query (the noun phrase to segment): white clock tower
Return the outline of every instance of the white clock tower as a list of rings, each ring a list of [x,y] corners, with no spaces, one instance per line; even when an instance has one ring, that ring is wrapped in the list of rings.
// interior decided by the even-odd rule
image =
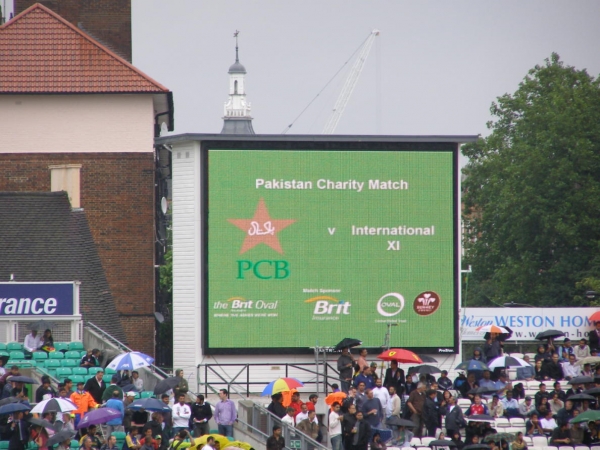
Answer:
[[[255,134],[252,124],[251,109],[250,103],[246,101],[245,82],[246,68],[239,62],[238,49],[238,42],[237,40],[239,32],[237,31],[233,34],[236,39],[236,58],[234,63],[229,67],[229,95],[224,107],[224,125],[221,134]]]

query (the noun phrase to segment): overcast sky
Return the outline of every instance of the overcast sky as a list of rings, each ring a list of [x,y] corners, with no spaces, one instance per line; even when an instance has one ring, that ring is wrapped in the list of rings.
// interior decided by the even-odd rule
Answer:
[[[596,77],[600,71],[600,1],[455,1],[251,0],[204,1],[196,0],[132,0],[133,64],[175,92],[175,133],[198,132],[209,133],[220,132],[228,87],[228,68],[235,60],[233,31],[239,30],[240,60],[247,69],[247,97],[252,105],[255,133],[281,133],[314,97],[375,28],[382,32],[374,44],[354,93],[336,130],[340,134],[485,134],[490,104],[497,96],[514,91],[529,69],[542,62],[555,50],[567,64],[586,69]],[[347,69],[295,123],[289,133],[321,133],[347,74]]]

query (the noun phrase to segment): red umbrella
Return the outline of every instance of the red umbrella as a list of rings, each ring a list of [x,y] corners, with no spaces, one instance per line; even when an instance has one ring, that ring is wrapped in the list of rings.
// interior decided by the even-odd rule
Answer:
[[[591,315],[589,319],[591,322],[595,322],[600,321],[600,311],[597,311]]]
[[[383,352],[376,358],[386,361],[396,361],[402,363],[416,363],[420,364],[423,362],[420,357],[416,354],[410,351],[403,349],[393,348]]]

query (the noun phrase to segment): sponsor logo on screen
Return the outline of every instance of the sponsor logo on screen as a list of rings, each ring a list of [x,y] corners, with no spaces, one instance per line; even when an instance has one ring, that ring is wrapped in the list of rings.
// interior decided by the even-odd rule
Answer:
[[[350,311],[351,303],[347,301],[338,299],[330,296],[318,296],[305,300],[305,303],[314,303],[313,315],[318,316],[336,316],[349,315]]]
[[[403,310],[405,303],[404,297],[398,293],[392,292],[384,295],[378,300],[376,308],[378,313],[382,316],[386,317],[390,317],[394,316],[398,314]]]
[[[213,308],[214,309],[247,310],[262,309],[270,309],[272,310],[277,309],[278,301],[253,300],[242,297],[232,297],[223,302],[218,301],[214,303]]]
[[[440,296],[436,292],[430,291],[426,291],[419,294],[415,299],[413,303],[413,307],[415,312],[420,315],[423,316],[431,315],[439,309],[441,302]]]

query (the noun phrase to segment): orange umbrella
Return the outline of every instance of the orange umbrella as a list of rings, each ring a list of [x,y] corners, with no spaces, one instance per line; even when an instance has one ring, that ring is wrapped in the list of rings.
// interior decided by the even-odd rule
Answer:
[[[597,311],[591,315],[589,319],[591,322],[595,322],[600,321],[600,311]]]
[[[340,392],[335,392],[328,395],[325,399],[326,404],[330,406],[332,410],[331,404],[332,406],[334,402],[338,402],[342,404],[344,399],[347,397],[347,394],[343,392],[339,391]]]
[[[383,352],[376,358],[386,361],[396,361],[402,363],[417,363],[421,364],[423,362],[419,356],[413,352],[403,349],[393,348]]]
[[[290,389],[292,390],[288,391],[281,392],[283,399],[282,405],[287,408],[291,403],[291,399],[293,394],[298,392],[298,390],[296,389]]]

